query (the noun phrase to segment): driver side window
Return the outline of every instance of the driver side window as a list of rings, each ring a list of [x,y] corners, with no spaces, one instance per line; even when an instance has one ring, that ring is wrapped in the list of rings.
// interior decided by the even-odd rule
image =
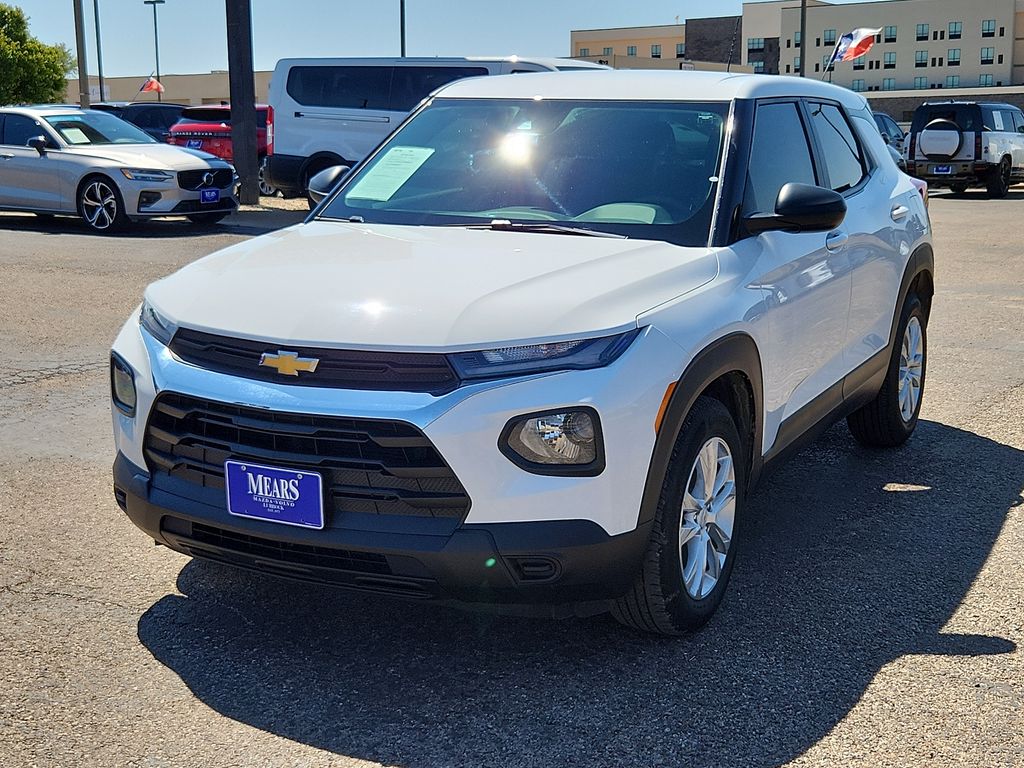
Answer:
[[[743,209],[745,217],[757,213],[773,213],[779,192],[784,185],[791,182],[813,185],[817,184],[808,138],[797,104],[792,102],[761,104],[756,113],[744,198]]]
[[[48,137],[45,130],[34,120],[25,116],[16,114],[7,114],[4,121],[3,134],[3,144],[23,147],[27,146],[29,139],[39,136]]]

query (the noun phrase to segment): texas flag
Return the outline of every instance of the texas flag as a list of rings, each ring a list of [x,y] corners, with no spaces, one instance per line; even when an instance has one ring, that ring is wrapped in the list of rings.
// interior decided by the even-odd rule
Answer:
[[[858,28],[849,33],[845,34],[841,37],[831,58],[830,63],[838,61],[849,62],[867,53],[874,45],[875,37],[881,33],[882,29]]]
[[[165,92],[165,88],[155,77],[150,76],[144,83],[139,92],[156,92],[161,94]]]

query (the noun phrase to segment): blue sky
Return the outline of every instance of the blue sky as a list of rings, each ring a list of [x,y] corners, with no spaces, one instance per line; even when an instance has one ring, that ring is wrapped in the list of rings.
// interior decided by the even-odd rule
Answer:
[[[569,30],[584,28],[670,24],[679,18],[739,14],[740,0],[641,0],[637,3],[608,0],[407,0],[407,42],[409,55],[509,55],[565,56],[569,53]],[[257,69],[272,69],[278,59],[290,56],[332,55],[336,56],[399,55],[398,0],[252,0],[254,27],[254,60]],[[224,5],[220,0],[169,0],[159,8],[161,67],[163,73],[203,72],[226,68]],[[99,0],[105,75],[147,75],[154,68],[152,10],[140,0]],[[21,7],[30,18],[31,32],[46,43],[62,42],[74,49],[72,0],[3,0]],[[83,0],[87,19],[89,74],[96,74],[95,41],[92,18],[93,0]]]

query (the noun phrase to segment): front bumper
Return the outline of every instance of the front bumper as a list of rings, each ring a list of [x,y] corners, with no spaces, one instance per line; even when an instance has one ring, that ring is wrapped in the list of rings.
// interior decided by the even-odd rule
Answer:
[[[202,202],[200,190],[191,190],[180,187],[176,181],[161,183],[120,180],[119,185],[129,216],[136,218],[188,215],[204,213],[234,212],[238,207],[234,182],[224,187],[210,187],[219,191],[219,201],[211,203]]]
[[[608,601],[627,592],[640,566],[650,532],[650,522],[622,535],[610,536],[593,522],[582,520],[462,525],[446,536],[415,532],[413,524],[396,531],[345,529],[307,530],[229,516],[224,506],[206,504],[153,487],[148,473],[119,454],[113,468],[115,499],[133,523],[158,542],[184,554],[293,579],[326,584],[359,591],[440,602],[489,604],[529,613],[553,614],[588,613],[604,609]]]

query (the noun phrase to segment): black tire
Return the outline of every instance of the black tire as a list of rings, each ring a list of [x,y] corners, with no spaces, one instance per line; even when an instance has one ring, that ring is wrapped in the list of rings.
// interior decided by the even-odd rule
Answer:
[[[258,181],[259,195],[264,196],[272,197],[276,196],[279,190],[271,185],[266,180],[266,174],[268,163],[268,156],[264,156],[259,160],[258,173]]]
[[[685,420],[673,450],[658,504],[650,541],[641,569],[630,591],[615,603],[611,612],[620,623],[640,631],[668,636],[682,635],[699,629],[710,619],[720,603],[728,583],[736,556],[736,547],[744,513],[747,475],[746,464],[747,454],[730,411],[719,401],[709,397],[700,397]],[[691,479],[694,464],[702,448],[713,438],[719,438],[727,444],[732,455],[735,475],[735,514],[730,544],[715,586],[701,599],[694,598],[684,585],[681,557],[680,529],[683,516],[683,498]]]
[[[915,430],[923,401],[927,368],[927,319],[920,299],[914,294],[910,294],[905,301],[897,329],[896,339],[883,384],[875,399],[852,414],[847,419],[849,430],[857,441],[866,447],[879,448],[892,448],[902,445]],[[906,419],[901,411],[900,396],[901,361],[904,337],[912,318],[916,318],[920,326],[922,355],[918,401],[910,418]]]
[[[956,195],[961,195],[965,193],[969,186],[965,183],[956,183],[951,185],[951,191]]]
[[[195,226],[206,227],[214,226],[228,216],[230,212],[222,211],[223,212],[205,213],[188,215],[187,217]]]
[[[1004,157],[1000,161],[998,165],[991,171],[987,180],[987,189],[989,197],[993,199],[1002,199],[1007,197],[1011,183],[1011,174],[1012,170],[1010,162],[1008,158]]]
[[[76,198],[78,214],[92,231],[102,234],[112,233],[125,229],[130,223],[121,194],[116,184],[108,177],[101,175],[93,175],[83,180],[79,187]]]

